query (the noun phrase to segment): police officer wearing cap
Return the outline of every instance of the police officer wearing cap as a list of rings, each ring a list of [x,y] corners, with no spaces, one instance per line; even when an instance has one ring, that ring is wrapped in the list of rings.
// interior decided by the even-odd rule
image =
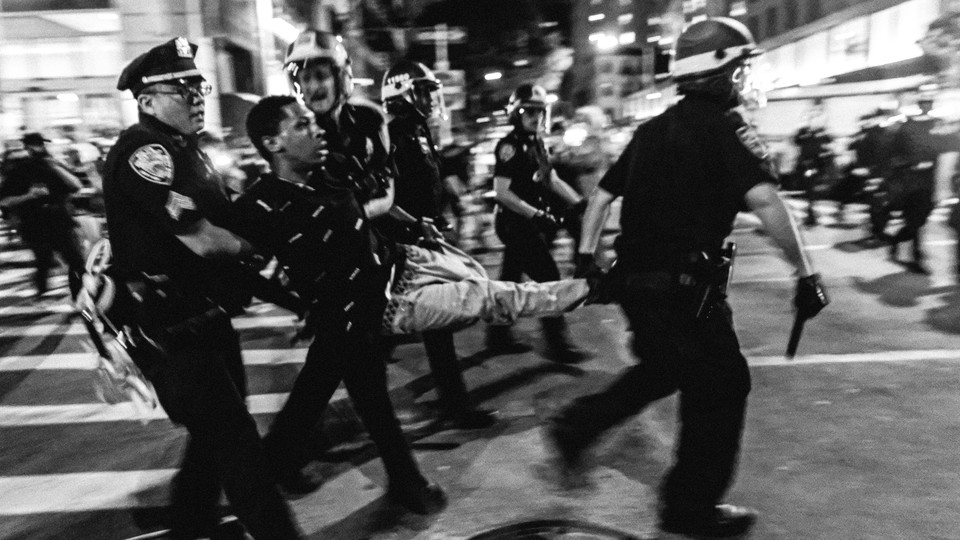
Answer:
[[[139,107],[139,122],[123,132],[107,156],[103,176],[107,223],[113,252],[111,272],[120,289],[129,292],[116,308],[125,323],[138,329],[131,355],[155,387],[159,400],[172,421],[185,426],[189,435],[180,470],[173,481],[171,526],[173,538],[221,537],[217,530],[219,501],[222,491],[247,531],[257,540],[301,538],[299,532],[271,477],[255,422],[245,406],[246,384],[238,336],[229,318],[240,311],[244,302],[239,259],[252,253],[250,244],[224,227],[229,224],[229,200],[207,156],[198,148],[197,133],[204,128],[204,98],[211,89],[194,63],[197,46],[180,37],[153,48],[133,60],[121,73],[117,88],[132,91]]]
[[[538,282],[560,280],[560,273],[551,253],[551,245],[557,231],[567,220],[577,222],[587,202],[553,170],[542,136],[546,126],[549,108],[546,91],[538,85],[522,84],[514,91],[509,100],[507,110],[513,130],[498,142],[495,150],[494,185],[497,205],[494,229],[505,247],[500,277],[502,281],[520,281],[524,274]],[[541,318],[549,359],[563,363],[578,362],[585,354],[569,345],[564,317]],[[523,345],[514,341],[509,326],[492,326],[488,328],[487,345],[492,350],[516,352],[524,349]]]
[[[920,113],[908,116],[893,135],[889,150],[891,171],[887,182],[888,210],[901,209],[904,225],[895,234],[885,237],[889,243],[890,259],[898,261],[899,244],[906,241],[911,244],[911,260],[904,264],[911,273],[930,274],[925,262],[921,232],[934,208],[935,176],[937,160],[940,153],[956,151],[960,144],[955,128],[944,128],[940,119],[930,114],[934,103],[930,95],[920,95],[917,104]]]
[[[667,532],[702,537],[725,537],[743,534],[756,521],[755,511],[720,503],[732,480],[739,451],[751,374],[740,348],[724,293],[726,284],[720,252],[738,211],[750,208],[799,274],[795,306],[807,317],[813,316],[827,303],[820,280],[805,255],[795,222],[777,193],[777,178],[757,134],[736,109],[749,87],[749,59],[760,52],[746,27],[733,19],[713,18],[690,25],[678,38],[674,75],[682,100],[637,128],[629,145],[600,182],[585,213],[578,272],[589,270],[601,231],[606,208],[622,195],[621,232],[615,243],[617,262],[611,271],[617,297],[633,333],[632,350],[639,361],[602,392],[578,398],[552,418],[547,427],[547,439],[558,453],[558,463],[565,475],[582,475],[586,450],[602,433],[636,414],[653,401],[680,392],[680,427],[674,464],[660,488],[660,527]]]
[[[436,224],[444,223],[441,205],[443,187],[441,175],[441,160],[428,125],[428,119],[443,113],[443,101],[440,82],[429,68],[418,62],[403,60],[394,65],[384,75],[380,93],[384,106],[389,116],[389,134],[393,147],[393,158],[397,171],[394,204],[408,213],[415,220],[427,219]],[[437,388],[442,418],[456,428],[473,429],[489,427],[494,421],[493,412],[473,407],[466,389],[455,350],[453,332],[449,330],[426,331],[421,334],[429,363]],[[419,224],[387,217],[376,222],[378,229],[395,241],[416,244],[424,232]]]

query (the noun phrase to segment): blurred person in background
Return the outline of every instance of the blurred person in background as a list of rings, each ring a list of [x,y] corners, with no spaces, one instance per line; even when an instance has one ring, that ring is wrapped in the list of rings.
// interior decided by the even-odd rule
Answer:
[[[579,221],[587,201],[558,176],[551,164],[543,136],[548,115],[547,93],[541,86],[523,83],[512,93],[506,110],[513,130],[498,142],[495,150],[494,187],[497,203],[495,229],[505,248],[500,277],[504,281],[520,281],[525,273],[531,280],[542,282],[560,280],[559,270],[551,252],[552,243],[559,228],[565,225],[573,229],[573,234],[579,234]],[[565,319],[561,316],[541,319],[548,359],[562,363],[573,363],[583,360],[586,354],[570,345]],[[515,353],[529,350],[528,346],[515,340],[508,326],[490,326],[487,332],[487,348],[495,352]]]
[[[434,143],[428,120],[445,114],[441,84],[431,70],[423,64],[403,59],[391,67],[384,75],[381,88],[381,97],[385,109],[389,116],[389,137],[394,149],[392,155],[396,170],[394,204],[410,215],[416,221],[402,221],[389,216],[375,221],[375,226],[389,238],[397,242],[416,244],[421,242],[424,229],[421,223],[426,220],[443,233],[452,230],[443,215],[443,203],[446,190],[442,159]],[[428,361],[437,389],[442,418],[453,427],[461,429],[482,429],[494,424],[494,412],[475,408],[471,402],[464,382],[455,348],[453,331],[447,329],[421,332]],[[428,242],[423,244],[440,252],[444,249],[441,245]]]
[[[803,223],[808,226],[814,226],[818,223],[815,211],[815,200],[820,197],[819,191],[826,180],[832,172],[833,155],[830,145],[833,141],[832,137],[827,133],[824,124],[825,120],[822,104],[818,99],[807,114],[806,122],[797,132],[794,136],[793,141],[799,152],[794,172],[794,176],[808,201],[807,213]]]
[[[920,94],[917,103],[920,112],[909,116],[897,129],[889,145],[890,175],[888,179],[889,208],[902,210],[903,225],[895,234],[884,237],[888,241],[891,261],[899,261],[899,246],[903,241],[911,244],[911,259],[904,264],[911,273],[930,274],[925,262],[925,254],[922,243],[921,229],[926,223],[935,206],[935,176],[939,154],[960,149],[960,142],[956,126],[945,127],[940,119],[930,114],[934,104],[933,96]]]
[[[54,254],[60,254],[68,268],[68,280],[71,296],[75,298],[81,285],[80,279],[84,269],[84,252],[76,231],[78,224],[74,218],[71,198],[81,190],[83,186],[79,179],[68,170],[67,166],[53,158],[46,149],[45,143],[50,142],[39,133],[26,133],[22,139],[24,152],[11,155],[20,159],[11,159],[3,166],[3,182],[0,186],[0,207],[13,216],[20,236],[34,253],[36,271],[33,278],[38,300],[47,292],[49,273],[55,262]]]

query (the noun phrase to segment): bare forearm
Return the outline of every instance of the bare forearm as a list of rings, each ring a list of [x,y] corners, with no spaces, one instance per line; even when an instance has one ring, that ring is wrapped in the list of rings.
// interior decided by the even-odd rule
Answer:
[[[796,269],[800,276],[806,276],[813,273],[813,268],[804,250],[799,230],[793,217],[778,194],[764,191],[760,196],[748,200],[753,211],[762,222],[768,235],[783,251],[785,257]]]
[[[524,217],[530,219],[540,210],[519,198],[510,188],[511,179],[503,177],[494,177],[494,187],[496,194],[496,200],[506,208]]]
[[[597,188],[591,196],[582,220],[582,227],[578,252],[584,254],[594,254],[596,251],[605,224],[609,206],[616,197],[601,188]]]

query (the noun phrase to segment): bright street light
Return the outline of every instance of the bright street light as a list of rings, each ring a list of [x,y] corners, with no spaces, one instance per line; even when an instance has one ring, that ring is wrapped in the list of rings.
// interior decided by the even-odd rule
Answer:
[[[500,72],[492,72],[484,75],[484,79],[488,81],[490,81],[497,80],[502,78],[502,73]]]

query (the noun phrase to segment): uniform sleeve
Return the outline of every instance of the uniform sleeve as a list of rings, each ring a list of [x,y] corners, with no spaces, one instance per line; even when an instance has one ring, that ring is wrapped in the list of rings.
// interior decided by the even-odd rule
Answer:
[[[135,139],[126,145],[130,150],[119,157],[116,170],[117,180],[116,185],[123,195],[124,200],[135,206],[138,211],[148,214],[158,223],[175,235],[185,231],[203,217],[196,201],[197,191],[191,187],[191,179],[185,177],[186,171],[177,171],[170,150],[158,140],[142,135],[134,135]]]
[[[629,172],[630,164],[633,160],[636,153],[640,151],[641,127],[637,128],[631,140],[611,168],[602,177],[598,185],[602,189],[615,196],[619,196],[623,194]]]
[[[522,160],[519,155],[522,150],[512,139],[504,138],[499,141],[495,150],[495,157],[494,176],[500,176],[513,178],[517,172]]]
[[[721,162],[734,183],[737,193],[742,196],[754,186],[762,182],[777,184],[778,179],[765,145],[760,139],[754,127],[749,124],[736,112],[732,111],[726,117],[725,121],[713,131],[717,134],[717,147]]]

